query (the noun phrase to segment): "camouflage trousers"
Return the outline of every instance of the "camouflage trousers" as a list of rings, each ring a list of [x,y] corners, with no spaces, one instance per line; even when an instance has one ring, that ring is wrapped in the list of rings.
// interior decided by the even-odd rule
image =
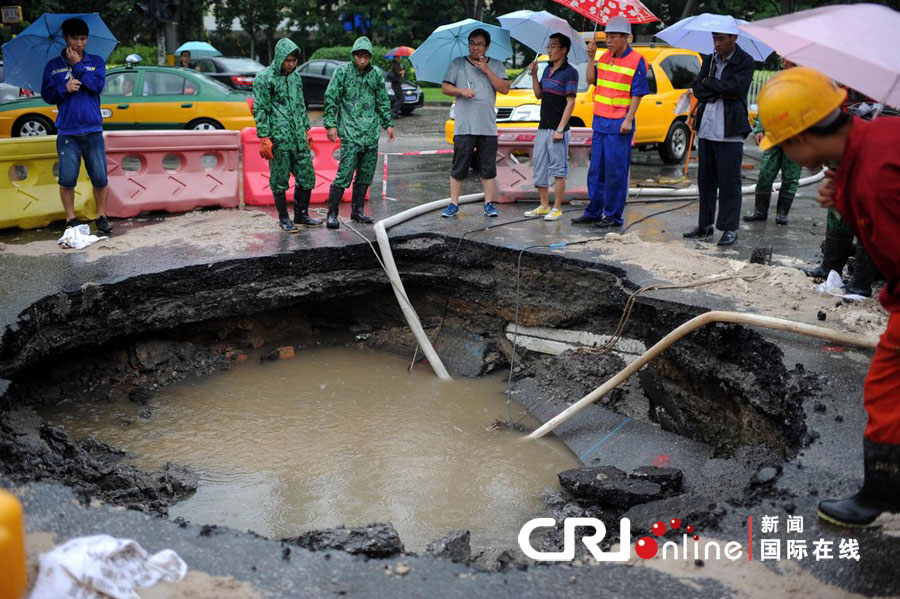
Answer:
[[[758,193],[771,193],[773,183],[780,169],[782,175],[782,182],[781,193],[793,196],[797,191],[801,170],[801,166],[786,156],[780,147],[773,147],[763,153],[757,185],[756,189]]]
[[[378,145],[371,147],[363,147],[347,142],[341,139],[341,156],[337,173],[332,185],[345,189],[350,187],[355,171],[356,175],[355,182],[364,185],[371,185],[373,179],[378,157]]]
[[[270,187],[273,192],[278,193],[288,191],[290,174],[294,175],[297,186],[302,189],[314,189],[316,181],[311,152],[307,146],[290,148],[290,144],[275,141],[273,150],[274,158],[269,161],[270,179]]]
[[[852,236],[853,234],[838,212],[833,208],[829,208],[827,212],[827,222],[826,231],[829,233],[834,233],[848,236]]]

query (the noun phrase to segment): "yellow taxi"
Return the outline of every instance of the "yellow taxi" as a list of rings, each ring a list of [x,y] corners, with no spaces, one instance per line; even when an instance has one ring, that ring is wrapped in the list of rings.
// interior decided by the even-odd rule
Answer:
[[[688,91],[700,69],[701,57],[699,53],[662,44],[639,44],[632,44],[632,48],[643,56],[647,65],[647,77],[651,92],[643,98],[636,114],[635,147],[641,150],[656,150],[666,163],[678,163],[684,159],[690,139],[690,131],[687,125],[688,111],[676,112],[679,99]],[[526,69],[512,81],[509,94],[497,94],[496,107],[497,123],[499,127],[537,127],[540,117],[540,101],[533,93],[531,76]],[[574,65],[579,73],[579,89],[570,125],[574,127],[591,127],[593,116],[593,100],[594,87],[586,84],[586,64]],[[445,124],[445,138],[452,145],[454,126],[454,105]],[[539,78],[548,64],[548,56],[541,55],[537,58]],[[606,50],[601,45],[597,52],[597,59]]]
[[[250,95],[230,88],[209,77],[193,71],[174,67],[140,66],[115,67],[108,71],[104,88],[101,94],[101,112],[104,130],[141,129],[226,129],[235,130],[255,126],[249,102]],[[0,104],[0,137],[54,135],[57,107],[48,105],[37,95],[32,98],[21,98]]]

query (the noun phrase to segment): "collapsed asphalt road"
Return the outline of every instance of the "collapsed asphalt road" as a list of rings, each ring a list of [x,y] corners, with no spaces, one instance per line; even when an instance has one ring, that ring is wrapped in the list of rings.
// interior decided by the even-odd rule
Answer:
[[[315,551],[197,523],[184,526],[154,516],[191,489],[190,473],[173,464],[169,473],[147,474],[121,464],[115,448],[75,442],[36,419],[29,406],[72,398],[124,397],[146,402],[158,386],[227,367],[235,349],[322,327],[337,332],[368,326],[372,347],[409,357],[413,346],[384,277],[368,246],[350,231],[309,230],[291,237],[280,234],[269,214],[210,212],[123,224],[109,242],[76,254],[55,248],[53,232],[4,233],[0,264],[6,284],[0,292],[0,377],[4,378],[0,438],[4,486],[13,485],[25,500],[28,531],[52,533],[57,540],[97,532],[136,538],[150,550],[172,547],[195,569],[248,582],[259,595],[456,596],[594,596],[598,587],[626,597],[662,592],[716,596],[752,593],[762,579],[770,589],[800,588],[811,596],[839,590],[880,595],[900,592],[892,558],[898,550],[893,523],[872,532],[851,533],[820,526],[814,515],[818,497],[855,491],[861,472],[861,384],[867,361],[866,353],[771,332],[719,325],[691,336],[626,385],[558,431],[585,466],[617,467],[621,474],[604,469],[609,488],[545,498],[550,517],[599,517],[614,538],[621,515],[633,521],[633,540],[649,534],[652,522],[680,518],[704,539],[742,542],[746,559],[749,517],[753,517],[754,561],[720,564],[720,560],[669,562],[632,558],[628,565],[593,564],[582,547],[573,565],[533,565],[516,548],[486,556],[472,567],[429,557],[401,555],[375,559],[326,550]],[[429,214],[393,231],[395,257],[411,298],[429,331],[443,330],[436,348],[454,374],[473,375],[505,368],[514,354],[505,330],[518,311],[521,325],[610,333],[630,293],[647,282],[677,280],[675,273],[623,258],[615,243],[530,251],[516,270],[520,248],[597,237],[597,232],[559,223],[524,222],[485,231],[484,225],[514,221],[521,207],[502,206],[502,218],[488,224],[474,207],[454,223]],[[690,252],[689,271],[714,258],[743,264],[755,246],[773,246],[783,262],[814,259],[825,216],[800,199],[790,227],[744,227],[739,247],[723,252],[676,239],[696,214],[691,207],[642,222],[634,228],[648,253],[652,244]],[[543,421],[604,380],[621,365],[622,355],[583,352],[552,357],[517,349],[516,399]],[[648,345],[688,318],[708,309],[790,310],[801,320],[816,321],[819,309],[844,314],[833,298],[790,298],[797,308],[767,306],[720,287],[702,291],[656,290],[641,296],[625,336]],[[430,183],[445,165],[398,166],[399,202],[372,202],[373,217],[381,217],[446,193]],[[633,473],[652,465],[681,471],[683,480],[678,490]],[[781,539],[781,560],[761,565],[759,537]],[[807,541],[811,552],[805,559],[787,559],[786,540]],[[833,558],[815,560],[811,548],[819,538],[834,541]],[[558,530],[534,537],[535,548],[560,550]],[[840,541],[858,540],[860,561],[838,557]],[[633,205],[628,223],[669,206]],[[780,516],[780,529],[763,535],[759,527],[762,516]],[[804,516],[804,530],[787,534],[787,516]],[[785,282],[772,276],[769,294],[786,298]],[[835,326],[873,330],[856,320],[834,322]],[[478,339],[476,358],[459,347]],[[145,512],[116,510],[122,504]]]

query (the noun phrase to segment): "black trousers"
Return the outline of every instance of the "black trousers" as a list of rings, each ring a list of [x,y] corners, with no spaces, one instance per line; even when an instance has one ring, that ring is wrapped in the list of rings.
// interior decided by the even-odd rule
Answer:
[[[700,204],[698,225],[702,227],[710,226],[715,222],[716,228],[722,231],[735,231],[739,229],[742,198],[741,189],[741,166],[744,144],[736,142],[719,142],[699,139],[698,160],[699,158],[698,175],[699,199]],[[719,205],[718,218],[716,218],[716,207],[717,197]]]
[[[404,102],[404,96],[403,92],[402,85],[392,85],[392,90],[394,93],[391,110],[392,110],[392,115],[396,116],[401,113]]]

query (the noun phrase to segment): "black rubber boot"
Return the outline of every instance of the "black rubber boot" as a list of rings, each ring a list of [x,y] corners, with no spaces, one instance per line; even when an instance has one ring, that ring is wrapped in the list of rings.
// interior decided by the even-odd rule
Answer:
[[[318,226],[322,225],[322,220],[310,217],[308,211],[312,190],[305,190],[295,186],[294,201],[294,217],[293,222],[296,224],[310,226]]]
[[[851,233],[847,232],[843,232],[837,233],[826,230],[825,239],[822,246],[823,256],[821,264],[814,268],[810,269],[803,269],[808,276],[816,278],[826,278],[831,270],[834,270],[841,274],[851,253],[853,242],[853,237]]]
[[[355,183],[354,182],[352,195],[351,214],[351,219],[352,221],[364,224],[372,224],[373,222],[371,218],[364,214],[365,204],[365,196],[369,186],[361,184]]]
[[[844,293],[859,295],[866,297],[871,297],[872,293],[872,285],[875,280],[878,279],[880,274],[867,252],[861,244],[857,244],[854,262],[854,270],[849,282],[844,288]]]
[[[854,496],[839,500],[826,500],[819,503],[818,514],[821,519],[840,526],[851,527],[860,527],[869,525],[883,512],[900,512],[900,445],[875,443],[864,439],[864,482],[862,487]]]
[[[283,231],[292,233],[296,233],[298,230],[289,217],[287,210],[287,202],[285,192],[273,192],[274,203],[278,212],[278,217],[279,223]]]
[[[771,192],[757,192],[755,196],[755,206],[754,211],[744,216],[744,221],[748,222],[763,221],[767,220],[768,212],[771,199]]]
[[[342,188],[332,185],[329,190],[328,205],[328,211],[326,221],[326,227],[330,229],[337,229],[341,226],[338,217],[340,203],[344,193],[344,188]]]
[[[789,221],[788,216],[790,209],[794,199],[794,194],[790,194],[782,191],[779,194],[776,207],[776,215],[775,222],[779,225],[787,225]]]

